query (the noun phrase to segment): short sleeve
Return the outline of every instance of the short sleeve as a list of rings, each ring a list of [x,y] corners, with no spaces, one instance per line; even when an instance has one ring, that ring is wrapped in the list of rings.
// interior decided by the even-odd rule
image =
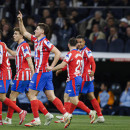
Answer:
[[[69,63],[71,60],[72,53],[68,53],[65,57],[63,61],[67,63]]]
[[[91,50],[86,50],[85,52],[88,58],[89,58],[93,55],[92,54]]]
[[[0,64],[2,64],[3,58],[3,47],[4,46],[0,45]]]
[[[34,42],[38,39],[33,35],[31,35],[31,41]]]
[[[31,57],[31,51],[29,45],[27,43],[21,47],[21,50],[24,58]]]
[[[45,39],[44,43],[48,50],[51,51],[53,49],[54,45],[49,41],[46,41]]]

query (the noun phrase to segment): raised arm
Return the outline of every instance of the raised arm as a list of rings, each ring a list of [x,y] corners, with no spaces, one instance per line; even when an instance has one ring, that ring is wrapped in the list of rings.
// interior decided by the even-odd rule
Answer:
[[[34,72],[34,68],[33,64],[32,59],[31,57],[27,57],[26,59],[28,63],[29,67],[31,71],[31,76],[33,76]]]
[[[19,27],[21,32],[23,36],[27,38],[29,40],[31,40],[31,34],[28,32],[27,31],[23,23],[22,13],[19,11],[19,13],[17,17],[19,22]]]

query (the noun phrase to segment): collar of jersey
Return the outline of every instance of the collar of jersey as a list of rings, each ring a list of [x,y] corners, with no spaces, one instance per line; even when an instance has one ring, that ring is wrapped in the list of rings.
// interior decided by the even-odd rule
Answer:
[[[73,49],[70,51],[76,50],[77,52],[77,49]]]
[[[1,39],[0,41],[1,43]]]
[[[86,45],[80,50],[84,50],[87,46]]]
[[[46,38],[46,36],[45,36],[38,41],[36,42],[39,42]]]
[[[21,42],[18,46],[19,46],[24,43],[26,43],[26,41]]]

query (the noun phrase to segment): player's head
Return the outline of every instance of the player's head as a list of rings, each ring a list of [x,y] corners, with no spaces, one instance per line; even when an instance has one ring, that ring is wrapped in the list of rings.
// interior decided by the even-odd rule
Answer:
[[[49,33],[49,26],[47,24],[43,23],[38,23],[38,24],[35,31],[35,36],[37,37],[41,37],[39,36],[43,35],[47,36]]]
[[[23,35],[21,34],[20,29],[19,27],[15,27],[14,30],[14,32],[13,37],[15,42],[19,42],[22,38],[23,40]]]
[[[76,37],[77,45],[78,49],[82,50],[81,49],[85,46],[85,40],[83,36],[79,35]]]
[[[77,39],[73,37],[71,38],[70,38],[68,43],[68,47],[76,47],[77,43],[76,40]]]
[[[0,41],[2,38],[2,31],[0,29]]]

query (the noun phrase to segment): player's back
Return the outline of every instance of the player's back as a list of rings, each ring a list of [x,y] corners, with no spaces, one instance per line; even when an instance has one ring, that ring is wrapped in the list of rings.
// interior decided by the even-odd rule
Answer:
[[[68,80],[72,80],[74,78],[78,76],[81,76],[81,69],[82,65],[81,67],[82,61],[83,59],[81,53],[76,49],[74,49],[70,51],[66,56],[65,60],[64,61],[68,63],[67,66]]]
[[[5,43],[1,42],[0,43],[0,76],[3,80],[3,78],[6,79],[11,79],[12,73],[11,74],[10,61],[9,60],[7,51]]]

